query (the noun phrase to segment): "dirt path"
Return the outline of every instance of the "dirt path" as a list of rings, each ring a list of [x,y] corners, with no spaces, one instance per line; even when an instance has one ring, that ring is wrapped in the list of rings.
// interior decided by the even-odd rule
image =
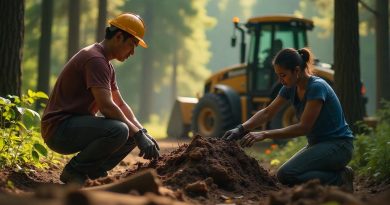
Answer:
[[[245,187],[252,186],[251,190],[258,188],[258,193],[262,194],[264,190],[270,188],[261,188],[261,181],[256,185],[250,185],[257,179],[254,178],[248,181],[244,182],[246,178],[253,176],[247,175],[252,169],[255,174],[257,169],[255,164],[243,164],[239,161],[232,161],[232,159],[238,157],[229,157],[225,152],[229,148],[223,147],[226,145],[220,145],[215,141],[208,142],[208,141],[197,142],[191,149],[187,148],[192,139],[165,139],[158,140],[161,150],[161,154],[165,154],[163,158],[157,164],[151,165],[145,160],[137,156],[139,152],[138,148],[134,150],[119,165],[109,172],[109,177],[102,179],[88,182],[88,186],[92,186],[110,183],[118,180],[124,178],[126,173],[134,173],[134,170],[138,170],[143,166],[149,166],[156,169],[167,185],[178,188],[177,185],[188,187],[188,182],[196,182],[194,186],[197,191],[201,186],[200,192],[204,194],[194,195],[195,200],[189,200],[194,203],[199,202],[202,204],[215,204],[223,202],[235,202],[239,204],[265,204],[268,196],[256,197],[256,191],[246,192]],[[40,186],[55,185],[63,186],[59,179],[63,165],[53,166],[53,167],[46,172],[32,172],[28,174],[15,172],[11,170],[3,170],[0,174],[0,192],[22,194],[20,193],[35,192]],[[390,193],[390,180],[385,181],[381,184],[374,184],[365,179],[357,179],[355,182],[356,192],[352,195],[359,200],[369,201],[378,197],[384,193]],[[285,196],[298,191],[277,185],[271,185],[278,189],[282,189],[277,193],[284,193]],[[255,147],[249,152],[262,152],[269,146],[268,142]],[[242,177],[239,181],[233,181],[228,185],[223,182],[227,179],[232,180],[234,175],[236,175],[234,179]],[[206,173],[207,176],[214,176],[212,180],[202,180],[202,176]],[[250,161],[245,154],[240,155],[241,161]],[[194,159],[200,160],[202,164],[199,166],[193,163]],[[244,166],[245,172],[237,172],[241,166]],[[187,170],[187,175],[183,175],[182,169]],[[241,193],[246,193],[253,198],[246,197]],[[206,151],[210,152],[207,156],[202,154]],[[187,157],[195,158],[191,160],[187,161]],[[178,159],[184,161],[177,164]],[[316,185],[309,185],[312,187],[319,187]],[[240,152],[237,148],[234,153]],[[301,191],[307,189],[305,188],[300,188]],[[259,173],[252,175],[257,177]],[[275,195],[280,199],[282,196]],[[324,188],[317,188],[324,191]],[[261,172],[261,176],[266,174]],[[233,196],[238,198],[233,200]],[[172,164],[168,167],[167,168],[167,164]],[[214,167],[210,170],[208,167]],[[237,167],[232,170],[231,167]],[[271,174],[275,170],[271,170]],[[226,185],[226,189],[222,187]],[[172,178],[173,175],[177,177]],[[209,146],[206,150],[205,147]]]

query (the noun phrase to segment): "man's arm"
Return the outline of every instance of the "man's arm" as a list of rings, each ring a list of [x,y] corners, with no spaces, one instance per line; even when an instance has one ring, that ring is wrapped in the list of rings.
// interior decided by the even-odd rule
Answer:
[[[134,125],[140,129],[142,129],[143,128],[135,116],[132,110],[128,105],[123,99],[118,89],[112,92],[113,101],[115,102],[115,103],[120,109],[129,121],[131,121]]]
[[[118,120],[124,122],[129,128],[130,135],[131,134],[135,134],[139,129],[139,127],[132,122],[127,118],[125,114],[120,108],[113,100],[113,98],[110,90],[103,88],[96,87],[92,87],[91,90],[92,94],[94,97],[97,106],[101,113],[107,118]]]

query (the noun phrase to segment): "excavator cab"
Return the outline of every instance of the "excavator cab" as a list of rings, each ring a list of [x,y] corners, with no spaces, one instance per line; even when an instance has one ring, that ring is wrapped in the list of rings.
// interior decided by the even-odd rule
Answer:
[[[313,22],[310,20],[288,16],[269,16],[265,17],[256,17],[249,19],[245,25],[247,33],[250,37],[248,57],[246,63],[247,84],[246,101],[246,111],[244,118],[248,119],[258,110],[268,105],[276,96],[281,86],[273,69],[272,60],[281,49],[286,48],[302,48],[308,46],[307,31],[313,29]],[[296,121],[292,107],[284,107],[282,111],[283,116],[278,116],[267,125],[263,125],[263,128],[269,128],[273,129],[286,126]],[[234,23],[235,27],[241,31],[239,23]],[[240,35],[244,35],[242,31]]]
[[[225,132],[250,118],[255,113],[269,104],[277,95],[281,86],[274,72],[272,65],[272,60],[278,51],[284,48],[300,48],[308,46],[307,35],[307,31],[313,29],[313,23],[311,20],[289,16],[262,16],[251,18],[244,24],[239,22],[238,18],[233,18],[234,32],[231,43],[233,47],[237,42],[236,32],[240,32],[240,63],[236,65],[220,70],[207,79],[205,83],[203,96],[199,98],[186,98],[178,97],[172,110],[168,126],[167,135],[173,137],[187,137],[190,130],[194,134],[199,134],[205,137],[222,137]],[[263,129],[270,128],[272,129],[279,128],[292,124],[295,120],[295,112],[291,106],[285,106],[282,110],[271,122],[262,126]],[[328,64],[318,64],[314,69],[314,73],[333,83],[333,72]],[[249,47],[245,41],[246,36],[249,36]]]

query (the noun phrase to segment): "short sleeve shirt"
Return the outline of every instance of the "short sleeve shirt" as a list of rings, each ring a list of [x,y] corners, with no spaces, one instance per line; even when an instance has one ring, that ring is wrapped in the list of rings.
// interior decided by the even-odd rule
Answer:
[[[296,113],[298,119],[300,119],[305,107],[307,101],[314,100],[321,100],[323,103],[320,113],[314,124],[312,130],[307,134],[307,138],[309,143],[317,143],[323,141],[331,140],[337,138],[353,138],[353,135],[345,119],[343,111],[339,100],[337,96],[332,88],[327,82],[320,78],[316,76],[311,76],[309,79],[307,89],[303,98],[302,101],[298,98],[296,91],[296,87],[286,88],[288,87],[283,86],[279,92],[279,96],[280,96],[286,99],[292,104],[295,109]]]
[[[118,90],[115,75],[115,71],[111,63],[105,58],[103,47],[96,43],[81,50],[70,59],[63,69],[58,78],[51,94],[47,105],[44,111],[41,123],[41,131],[42,135],[45,140],[53,135],[57,127],[61,122],[74,115],[95,115],[97,111],[96,104],[90,88],[94,87],[98,87],[113,91]]]

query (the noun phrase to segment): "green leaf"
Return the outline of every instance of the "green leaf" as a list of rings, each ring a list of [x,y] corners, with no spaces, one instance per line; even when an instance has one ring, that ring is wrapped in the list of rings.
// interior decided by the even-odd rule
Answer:
[[[39,91],[36,93],[36,95],[37,97],[47,99],[49,98],[47,94],[43,92]]]
[[[3,148],[5,143],[4,144],[4,139],[2,138],[0,138],[0,149],[2,149]]]
[[[36,143],[33,145],[35,150],[40,154],[46,157],[48,153],[47,149],[41,144],[40,143]]]
[[[27,128],[26,127],[22,122],[18,121],[17,124],[18,124],[20,128],[22,128],[23,131],[27,131]]]
[[[11,103],[12,102],[8,99],[1,97],[0,98],[0,105],[3,105]]]
[[[31,152],[33,160],[37,162],[39,161],[39,154],[36,152],[38,151],[32,150],[32,154]]]
[[[40,121],[40,115],[35,111],[31,109],[25,108],[26,113],[29,113],[33,116],[31,117],[35,117],[39,119]]]
[[[28,96],[30,97],[34,97],[35,96],[35,92],[31,91],[33,90],[28,89]]]
[[[28,98],[27,99],[28,103],[33,104],[34,103],[34,99],[30,97]]]
[[[25,108],[21,107],[17,107],[18,112],[23,115],[25,112]]]

